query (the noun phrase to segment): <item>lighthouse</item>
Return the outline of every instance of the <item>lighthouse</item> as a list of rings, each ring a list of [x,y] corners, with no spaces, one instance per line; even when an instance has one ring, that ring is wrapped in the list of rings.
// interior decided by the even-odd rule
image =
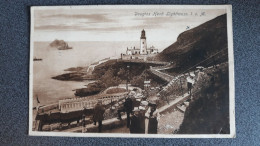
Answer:
[[[140,54],[145,55],[143,54],[147,54],[147,45],[146,41],[145,30],[143,29],[141,33],[140,42]]]
[[[145,60],[147,56],[152,55],[150,54],[155,54],[159,53],[157,48],[153,47],[155,46],[147,47],[147,44],[145,31],[144,28],[141,32],[140,43],[140,48],[132,47],[128,48],[127,46],[126,53],[127,54],[123,54],[122,58],[127,59],[143,59]]]

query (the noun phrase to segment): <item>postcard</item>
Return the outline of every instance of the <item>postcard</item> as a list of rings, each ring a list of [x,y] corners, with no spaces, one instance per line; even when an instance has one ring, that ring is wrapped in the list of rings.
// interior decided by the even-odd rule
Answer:
[[[31,6],[30,66],[29,125],[29,135],[38,136],[102,137],[184,138],[235,138],[235,106],[233,41],[232,30],[232,7],[228,5],[94,5],[90,6]]]

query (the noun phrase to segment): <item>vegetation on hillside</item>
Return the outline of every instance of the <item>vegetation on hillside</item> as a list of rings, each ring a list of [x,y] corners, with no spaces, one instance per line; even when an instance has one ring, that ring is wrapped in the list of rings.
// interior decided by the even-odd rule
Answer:
[[[131,85],[139,87],[143,89],[144,85],[144,80],[147,79],[147,80],[152,79],[151,86],[158,86],[165,83],[166,82],[146,70],[147,69],[151,66],[156,66],[155,64],[145,63],[136,63],[130,62],[128,63],[120,61],[114,60],[110,60],[95,67],[95,69],[92,73],[94,77],[97,81],[95,83],[89,84],[87,88],[77,89],[75,95],[78,96],[86,96],[95,94],[109,87],[113,86],[117,86],[120,84],[126,84],[128,78]],[[96,92],[92,92],[92,88],[94,91]]]
[[[228,49],[227,42],[227,32],[226,13],[213,19],[192,29],[186,31],[182,33],[178,36],[177,41],[165,49],[154,58],[156,60],[171,62],[175,65],[172,69],[167,70],[168,73],[177,74],[191,67],[204,60],[221,51],[215,58],[216,59],[214,63],[219,64],[218,63],[226,62],[229,56],[221,57],[227,53]],[[207,66],[211,66],[213,63],[209,64],[205,62],[200,65]]]
[[[198,81],[195,85],[193,92],[193,98],[190,103],[186,110],[183,122],[179,130],[178,134],[216,134],[220,133],[222,134],[226,134],[230,133],[229,128],[230,130],[229,121],[229,88],[228,65],[226,64],[220,67],[206,72],[203,77],[203,80]]]

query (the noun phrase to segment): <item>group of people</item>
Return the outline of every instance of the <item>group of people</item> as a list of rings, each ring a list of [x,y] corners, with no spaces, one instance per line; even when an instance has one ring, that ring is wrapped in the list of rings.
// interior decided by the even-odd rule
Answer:
[[[98,122],[98,132],[101,132],[102,130],[102,122],[104,119],[105,108],[102,104],[102,100],[98,100],[98,101],[93,110],[93,122],[95,126]],[[83,112],[82,119],[82,133],[85,133],[87,131],[86,126],[86,122],[85,117],[86,119],[85,112]]]
[[[121,113],[126,113],[127,116],[126,123],[127,128],[129,128],[130,133],[156,134],[157,133],[158,121],[160,116],[158,112],[156,112],[156,103],[154,102],[149,102],[145,100],[141,101],[142,100],[138,101],[134,98],[135,97],[128,94],[126,97],[124,104],[120,107],[119,107],[117,111],[119,121],[120,120],[122,120]],[[99,100],[93,110],[93,123],[95,126],[98,122],[98,132],[102,132],[102,122],[104,119],[105,108],[104,107],[101,100]],[[86,116],[82,117],[83,119],[82,123],[83,123],[82,127],[83,127],[82,131],[86,132],[86,127],[85,117]]]
[[[132,96],[128,95],[124,103],[123,108],[122,106],[119,110],[118,108],[118,119],[121,120],[122,120],[121,115],[122,112],[125,112],[127,116],[127,128],[129,128],[131,134],[132,133],[136,133],[151,134],[155,134],[157,133],[158,121],[160,117],[159,113],[154,111],[156,111],[156,103],[154,102],[147,102],[146,100],[142,100],[138,101]]]
[[[145,134],[157,134],[158,122],[160,116],[158,112],[154,112],[156,111],[156,104],[154,103],[149,103],[148,105],[148,109],[134,109],[133,112],[131,119],[130,132],[130,133]]]
[[[122,120],[121,113],[126,113],[127,117],[127,119],[126,124],[130,131],[130,133],[156,134],[157,133],[158,121],[160,119],[160,115],[158,111],[156,111],[157,107],[155,102],[152,101],[148,102],[145,98],[137,100],[133,95],[131,95],[127,94],[125,101],[123,105],[124,106],[119,107],[117,111],[119,121],[120,120]],[[98,104],[94,107],[93,116],[93,121],[95,126],[97,122],[98,124],[98,132],[102,132],[102,122],[104,119],[105,108],[102,104],[102,100],[98,100]],[[193,73],[189,73],[189,76],[185,79],[187,80],[188,94],[192,95],[191,94],[192,88],[195,82],[195,80],[200,80],[202,77],[204,73],[203,72],[203,68],[200,68],[197,79],[195,79],[195,74]],[[83,123],[83,127],[85,127],[85,117],[83,114],[84,118]]]

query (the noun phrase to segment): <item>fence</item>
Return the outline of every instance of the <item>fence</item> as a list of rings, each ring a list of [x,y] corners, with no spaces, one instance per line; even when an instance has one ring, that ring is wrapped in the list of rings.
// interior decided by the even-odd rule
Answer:
[[[158,66],[154,67],[150,66],[150,69],[157,70],[164,70],[169,69],[173,67],[173,65],[169,63],[170,64],[167,64],[163,66]]]
[[[173,76],[171,76],[165,73],[152,69],[149,70],[154,74],[158,76],[166,81],[168,81],[168,82],[172,80],[173,78]]]
[[[71,99],[60,100],[59,103],[59,108],[62,113],[74,111],[81,110],[84,108],[89,109],[93,108],[97,103],[99,98],[102,102],[102,104],[106,105],[116,101],[118,101],[126,97],[127,92],[123,92],[125,93],[109,94],[107,94],[96,96],[87,97]],[[88,99],[91,98],[95,98],[97,99],[90,100]]]
[[[221,60],[221,59],[225,61],[225,57],[227,57],[228,53],[228,52],[223,49],[223,50],[220,51],[202,61],[198,63],[186,70],[182,72],[177,76],[172,79],[169,83],[164,84],[164,85],[163,89],[159,92],[159,97],[160,95],[161,99],[166,100],[169,104],[169,100],[172,99],[174,99],[179,96],[184,96],[184,94],[188,91],[187,87],[187,83],[186,78],[192,73],[194,73],[197,78],[199,71],[200,70],[195,68],[199,66],[209,66],[206,69],[210,69],[218,66],[220,66],[216,64],[219,63],[215,60]],[[208,65],[213,65],[211,66]]]
[[[147,63],[156,64],[163,65],[167,65],[170,63],[166,62],[154,61],[146,61],[142,59],[118,59],[118,61],[126,62],[141,63]]]
[[[58,109],[59,106],[58,103],[53,103],[55,104],[44,105],[39,107],[38,110],[39,113],[42,113],[56,109]]]

